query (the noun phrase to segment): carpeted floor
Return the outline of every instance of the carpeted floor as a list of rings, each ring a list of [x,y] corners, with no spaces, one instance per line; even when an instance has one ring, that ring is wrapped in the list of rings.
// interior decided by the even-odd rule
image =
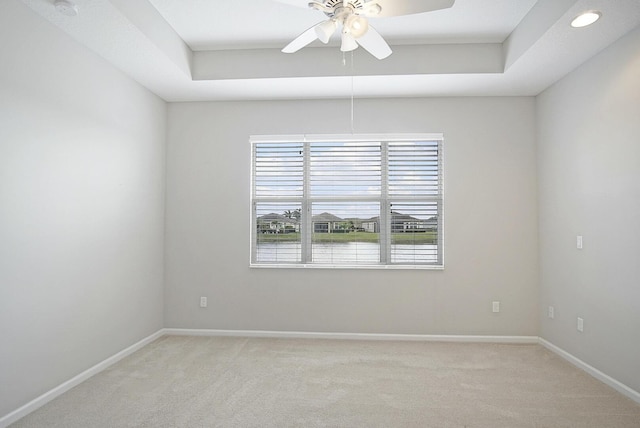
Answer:
[[[538,345],[515,345],[415,342],[389,342],[165,336],[80,385],[16,423],[11,427],[110,427],[437,427],[573,427],[577,428],[640,427],[640,406]]]

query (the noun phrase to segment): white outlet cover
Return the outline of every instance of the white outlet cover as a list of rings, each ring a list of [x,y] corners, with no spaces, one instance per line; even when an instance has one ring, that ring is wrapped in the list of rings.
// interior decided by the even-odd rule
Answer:
[[[579,332],[583,332],[584,330],[584,321],[582,318],[578,317],[577,320],[577,329]]]
[[[548,318],[553,319],[554,319],[555,315],[555,311],[553,306],[549,306],[548,309]]]
[[[494,313],[499,313],[500,311],[500,302],[498,301],[494,301],[492,304],[492,309]]]

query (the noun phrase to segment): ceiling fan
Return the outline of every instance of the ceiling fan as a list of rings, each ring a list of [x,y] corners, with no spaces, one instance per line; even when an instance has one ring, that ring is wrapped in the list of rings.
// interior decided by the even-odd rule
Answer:
[[[288,53],[294,53],[318,39],[323,43],[327,44],[334,33],[341,27],[341,51],[346,52],[352,51],[361,46],[378,59],[383,59],[391,55],[392,50],[384,39],[374,28],[370,26],[367,18],[389,17],[414,14],[449,8],[453,6],[455,0],[325,0],[321,1],[295,0],[276,0],[282,3],[300,7],[306,7],[323,12],[329,19],[313,26],[301,34],[284,48],[281,52]]]

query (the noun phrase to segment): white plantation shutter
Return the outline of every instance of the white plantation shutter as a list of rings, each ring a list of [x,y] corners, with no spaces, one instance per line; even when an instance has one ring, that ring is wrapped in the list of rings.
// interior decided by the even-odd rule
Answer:
[[[389,196],[393,198],[408,196],[414,199],[437,196],[441,194],[441,170],[439,141],[414,141],[410,142],[390,142],[388,151],[389,185]]]
[[[352,136],[252,137],[252,265],[349,266],[443,266],[442,244],[442,139],[441,135],[429,136]]]
[[[253,195],[253,251],[252,260],[258,263],[300,263],[302,251],[300,229],[300,215],[302,208],[301,199],[303,195],[304,184],[303,145],[300,141],[291,143],[274,143],[254,144],[252,153],[253,175],[252,191]]]
[[[310,198],[327,198],[346,197],[351,198],[365,196],[379,197],[381,192],[381,177],[382,173],[381,158],[381,142],[319,142],[310,144]]]
[[[381,163],[381,143],[368,141],[362,142],[349,142],[334,141],[310,143],[309,178],[309,198],[311,202],[312,228],[311,259],[314,264],[343,265],[380,264],[380,255],[379,236],[367,236],[367,242],[362,242],[363,234],[359,232],[361,219],[380,216],[380,204],[382,168]]]
[[[254,145],[253,150],[254,185],[253,190],[254,198],[258,199],[263,197],[273,199],[303,196],[303,143],[266,143]]]
[[[440,140],[426,141],[412,141],[390,142],[388,148],[388,163],[390,231],[390,263],[442,264],[441,239],[442,173],[442,157],[440,151]]]
[[[362,227],[362,219],[368,219],[378,217],[380,212],[380,203],[375,201],[317,201],[312,203],[312,227],[311,252],[312,262],[316,264],[335,265],[360,265],[365,264],[374,265],[380,263],[380,247],[378,234],[370,233],[366,234],[359,231]]]

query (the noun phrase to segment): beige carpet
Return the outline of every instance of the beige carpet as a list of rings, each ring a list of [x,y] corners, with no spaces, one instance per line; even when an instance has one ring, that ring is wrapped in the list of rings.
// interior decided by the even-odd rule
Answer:
[[[165,336],[17,422],[14,427],[412,427],[598,427],[640,427],[640,406],[538,345],[511,345],[444,343],[181,337]]]

